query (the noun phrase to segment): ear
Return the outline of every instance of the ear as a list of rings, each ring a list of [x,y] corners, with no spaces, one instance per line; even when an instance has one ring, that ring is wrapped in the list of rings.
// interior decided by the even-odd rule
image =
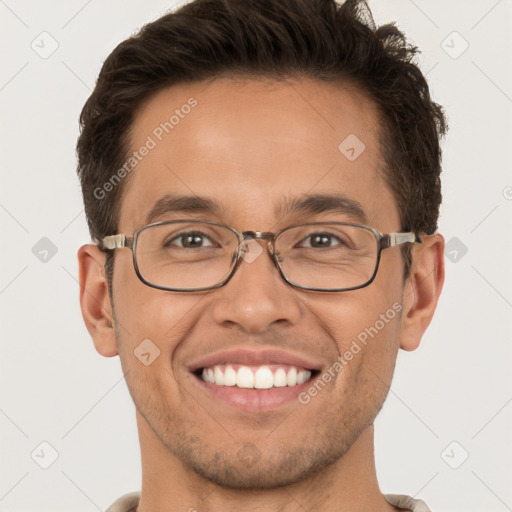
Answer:
[[[118,354],[113,323],[113,318],[104,264],[106,256],[96,245],[88,244],[81,247],[78,252],[80,292],[80,302],[83,318],[88,331],[92,338],[96,349],[100,354],[106,357],[111,357]]]
[[[422,237],[422,243],[413,246],[411,271],[404,288],[402,324],[400,343],[401,348],[408,351],[415,350],[419,345],[422,337],[432,319],[443,286],[445,274],[444,263],[444,248],[445,242],[442,234],[436,234]]]

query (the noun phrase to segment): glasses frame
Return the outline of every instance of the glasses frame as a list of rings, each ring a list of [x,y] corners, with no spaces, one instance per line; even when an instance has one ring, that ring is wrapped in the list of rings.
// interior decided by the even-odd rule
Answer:
[[[205,291],[220,288],[227,284],[231,279],[240,265],[243,258],[243,246],[248,239],[261,240],[267,240],[267,252],[284,281],[295,288],[304,290],[320,292],[339,292],[355,290],[369,286],[374,280],[378,272],[382,250],[406,243],[422,243],[421,237],[414,232],[382,234],[374,228],[356,223],[334,222],[316,222],[293,225],[274,232],[245,231],[241,232],[227,225],[213,221],[206,221],[195,219],[176,219],[176,220],[156,222],[139,228],[133,232],[133,236],[129,237],[123,233],[104,237],[97,245],[104,251],[112,251],[116,249],[127,248],[132,249],[132,258],[135,271],[139,279],[146,285],[159,290],[178,292],[192,292]],[[216,285],[205,287],[188,289],[167,287],[155,284],[145,279],[140,271],[136,257],[138,236],[143,231],[155,226],[174,224],[182,222],[212,225],[229,229],[238,238],[238,246],[235,254],[236,258],[231,264],[232,268],[226,278]],[[315,225],[339,225],[355,227],[365,229],[373,235],[376,241],[378,252],[375,266],[372,276],[362,285],[344,288],[329,289],[315,288],[298,285],[288,279],[281,268],[278,255],[275,251],[275,242],[282,233],[294,228]]]

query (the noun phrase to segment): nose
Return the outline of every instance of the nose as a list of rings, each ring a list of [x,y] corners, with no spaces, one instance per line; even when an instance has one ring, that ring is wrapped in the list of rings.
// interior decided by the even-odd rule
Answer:
[[[301,310],[301,303],[298,292],[284,281],[271,258],[265,241],[251,239],[246,243],[244,255],[234,275],[226,285],[216,291],[217,297],[213,307],[214,320],[218,325],[231,326],[237,326],[244,332],[255,334],[260,334],[277,324],[288,325],[296,324],[300,320]]]

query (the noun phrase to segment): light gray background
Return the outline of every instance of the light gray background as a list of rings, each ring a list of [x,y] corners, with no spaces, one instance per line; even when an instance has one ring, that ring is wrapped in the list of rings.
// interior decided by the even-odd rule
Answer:
[[[0,0],[0,36],[3,50],[0,74],[1,166],[0,214],[2,231],[0,294],[2,325],[0,380],[0,422],[1,438],[0,509],[4,511],[90,511],[103,510],[122,493],[140,489],[140,460],[133,405],[125,385],[118,358],[106,359],[96,354],[79,311],[76,252],[80,245],[89,241],[75,169],[75,146],[80,109],[90,93],[103,60],[120,41],[174,5],[171,1],[83,0],[54,1]],[[512,510],[512,388],[509,368],[511,363],[512,265],[512,138],[512,1],[374,0],[370,2],[378,23],[394,20],[422,50],[421,67],[428,76],[434,98],[446,107],[451,128],[444,146],[443,204],[440,229],[450,244],[446,260],[447,280],[436,316],[417,352],[400,354],[390,395],[376,423],[376,450],[378,474],[383,492],[405,493],[425,499],[434,512]],[[51,50],[51,38],[39,35],[46,30],[60,46],[45,60],[30,45],[39,45],[39,52]],[[38,243],[45,236],[57,247],[57,253],[45,255]],[[47,470],[39,466],[51,463],[52,449],[40,442],[50,443],[59,456]]]

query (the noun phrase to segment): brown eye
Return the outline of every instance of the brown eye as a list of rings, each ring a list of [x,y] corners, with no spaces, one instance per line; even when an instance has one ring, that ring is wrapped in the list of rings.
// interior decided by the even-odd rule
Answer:
[[[187,232],[185,233],[181,233],[165,243],[165,247],[176,246],[184,248],[199,248],[209,246],[213,246],[213,244],[208,236],[201,232]]]
[[[301,243],[301,247],[321,248],[330,247],[334,245],[343,245],[343,242],[337,237],[331,234],[327,233],[315,233],[307,236]]]

